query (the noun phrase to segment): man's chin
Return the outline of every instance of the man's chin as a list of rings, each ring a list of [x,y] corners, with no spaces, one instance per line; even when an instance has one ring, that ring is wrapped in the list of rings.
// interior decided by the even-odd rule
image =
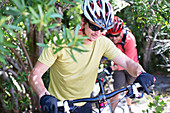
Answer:
[[[90,39],[90,40],[95,41],[97,41],[95,40],[99,37],[93,37],[91,38]]]

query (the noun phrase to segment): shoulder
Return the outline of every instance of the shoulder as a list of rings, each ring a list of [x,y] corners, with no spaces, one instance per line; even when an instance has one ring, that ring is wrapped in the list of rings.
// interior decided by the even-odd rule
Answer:
[[[105,49],[112,48],[116,47],[114,43],[108,38],[104,36],[100,36],[96,41],[96,45],[98,45],[101,49]]]
[[[102,35],[96,40],[102,42],[103,42],[103,41],[107,43],[108,42],[112,42],[109,38],[103,35]]]
[[[127,42],[131,41],[135,41],[136,42],[135,36],[131,33],[133,32],[127,32],[126,39]]]

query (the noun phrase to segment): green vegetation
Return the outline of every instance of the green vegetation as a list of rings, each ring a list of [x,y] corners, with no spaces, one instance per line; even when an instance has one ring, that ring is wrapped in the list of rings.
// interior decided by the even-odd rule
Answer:
[[[148,107],[150,108],[142,111],[144,113],[151,113],[149,112],[156,113],[161,113],[165,110],[164,109],[167,105],[167,103],[165,103],[161,96],[162,95],[158,95],[154,97],[152,102],[151,103],[150,101]]]

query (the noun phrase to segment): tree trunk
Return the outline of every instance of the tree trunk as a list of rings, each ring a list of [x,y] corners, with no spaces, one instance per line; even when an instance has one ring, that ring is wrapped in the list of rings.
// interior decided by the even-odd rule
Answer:
[[[149,49],[153,49],[149,46],[151,45],[151,40],[153,28],[152,23],[149,27],[148,31],[148,35],[147,36],[145,50],[143,62],[143,66],[146,71],[148,71],[151,57],[151,51],[150,53],[151,50]]]
[[[150,66],[151,61],[152,49],[154,47],[155,41],[154,40],[156,39],[161,28],[161,25],[159,25],[156,27],[155,28],[154,32],[155,30],[155,32],[152,38],[153,27],[152,24],[149,28],[148,33],[148,40],[145,42],[147,42],[145,50],[146,52],[145,51],[144,56],[143,65],[145,70],[148,71],[148,70]]]

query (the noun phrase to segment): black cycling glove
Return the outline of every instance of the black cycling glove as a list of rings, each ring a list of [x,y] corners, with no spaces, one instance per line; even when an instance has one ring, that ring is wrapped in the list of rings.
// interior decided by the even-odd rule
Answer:
[[[53,96],[49,95],[45,95],[40,98],[40,103],[42,111],[46,111],[48,113],[58,113],[57,100],[57,98]]]
[[[154,84],[155,80],[154,76],[148,73],[142,72],[136,79],[134,82],[139,82],[140,84],[143,88],[146,93],[149,94],[149,92],[148,87],[149,87]]]

